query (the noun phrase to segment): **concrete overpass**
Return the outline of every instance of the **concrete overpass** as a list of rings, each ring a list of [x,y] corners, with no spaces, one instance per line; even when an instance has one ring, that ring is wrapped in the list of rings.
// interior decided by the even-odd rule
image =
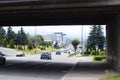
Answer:
[[[0,3],[0,24],[5,26],[9,26],[9,25],[13,26],[18,25],[20,26],[25,25],[29,26],[36,25],[89,25],[98,24],[103,25],[101,24],[107,25],[107,30],[106,28],[107,34],[107,62],[114,68],[118,70],[120,70],[120,29],[120,1],[118,0],[1,0]]]

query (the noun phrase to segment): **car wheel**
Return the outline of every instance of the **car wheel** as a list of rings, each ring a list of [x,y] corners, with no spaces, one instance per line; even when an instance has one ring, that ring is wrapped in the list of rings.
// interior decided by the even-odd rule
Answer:
[[[6,59],[3,59],[0,63],[2,65],[4,65],[6,63]]]
[[[4,59],[2,64],[4,65],[6,62],[6,60]]]

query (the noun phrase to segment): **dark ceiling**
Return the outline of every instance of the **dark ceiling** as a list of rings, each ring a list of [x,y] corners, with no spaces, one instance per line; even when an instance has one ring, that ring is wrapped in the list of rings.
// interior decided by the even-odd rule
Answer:
[[[41,25],[83,25],[100,24],[106,24],[110,22],[116,15],[119,15],[120,10],[120,6],[117,2],[117,4],[114,3],[113,5],[105,5],[106,2],[104,2],[105,0],[98,1],[94,0],[86,0],[88,1],[82,0],[69,0],[71,1],[66,0],[60,1],[62,0],[33,0],[20,0],[17,2],[18,0],[10,0],[13,2],[9,2],[9,0],[5,1],[7,2],[3,1],[3,3],[1,0],[0,5],[0,24],[6,26],[10,25],[11,26],[19,25],[24,26]],[[110,0],[106,0],[108,1]],[[116,1],[118,0],[114,0]],[[119,0],[118,2],[120,2]]]

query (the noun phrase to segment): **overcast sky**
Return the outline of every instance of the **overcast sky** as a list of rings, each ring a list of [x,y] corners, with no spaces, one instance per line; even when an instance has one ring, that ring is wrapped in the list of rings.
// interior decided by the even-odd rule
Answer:
[[[62,26],[16,26],[12,27],[12,30],[16,32],[15,33],[19,32],[17,31],[20,30],[21,27],[23,27],[23,28],[25,32],[25,33],[29,33],[30,35],[41,34],[41,35],[52,34],[55,32],[64,32],[62,33],[66,34],[67,37],[69,37],[81,39],[81,35],[82,27],[81,25],[74,25],[70,26],[72,25],[68,25],[66,26],[62,25]],[[88,36],[90,31],[91,30],[89,25],[84,25],[83,28],[83,38],[86,39],[87,39]],[[106,34],[105,27],[104,25],[103,28],[104,36]],[[6,31],[8,27],[4,27],[4,28]],[[36,30],[36,34],[35,32]]]

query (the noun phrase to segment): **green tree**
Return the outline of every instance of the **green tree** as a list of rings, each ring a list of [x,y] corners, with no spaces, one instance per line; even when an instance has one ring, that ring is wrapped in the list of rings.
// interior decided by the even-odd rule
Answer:
[[[14,40],[16,35],[14,31],[12,31],[12,27],[10,26],[9,25],[6,36],[7,44],[9,44],[12,38]]]
[[[40,35],[33,36],[33,37],[28,34],[27,36],[28,38],[28,44],[31,43],[29,44],[34,44],[35,48],[36,47],[42,44],[44,40],[44,38]]]
[[[91,28],[91,32],[89,34],[87,42],[87,48],[90,49],[95,49],[95,48],[97,44],[99,49],[103,49],[103,45],[105,42],[105,38],[102,31],[103,28],[99,25],[93,25]]]
[[[32,42],[29,42],[28,45],[28,49],[31,50],[36,47],[34,45]]]
[[[56,41],[54,45],[54,48],[58,49],[59,48],[60,48],[57,41]]]
[[[71,42],[74,48],[75,52],[76,52],[77,47],[80,43],[80,41],[76,39],[73,39],[75,40],[71,40],[73,41]]]
[[[15,48],[14,45],[14,40],[12,38],[9,44],[9,48]]]
[[[36,47],[40,45],[44,42],[44,38],[40,35],[37,35],[33,37],[33,43],[34,43]]]
[[[6,46],[5,44],[6,42],[6,38],[5,40],[6,36],[6,32],[3,27],[0,27],[0,46]]]
[[[21,34],[19,30],[14,40],[15,45],[18,46],[16,45],[21,45]]]
[[[14,40],[15,44],[21,46],[19,45],[24,45],[24,46],[28,44],[28,40],[27,36],[24,31],[22,27],[21,28],[18,32]],[[25,49],[25,48],[24,47],[24,49]]]
[[[21,34],[21,38],[20,36],[21,40],[21,45],[27,45],[28,44],[28,40],[27,36],[22,27],[21,28],[20,32]]]

